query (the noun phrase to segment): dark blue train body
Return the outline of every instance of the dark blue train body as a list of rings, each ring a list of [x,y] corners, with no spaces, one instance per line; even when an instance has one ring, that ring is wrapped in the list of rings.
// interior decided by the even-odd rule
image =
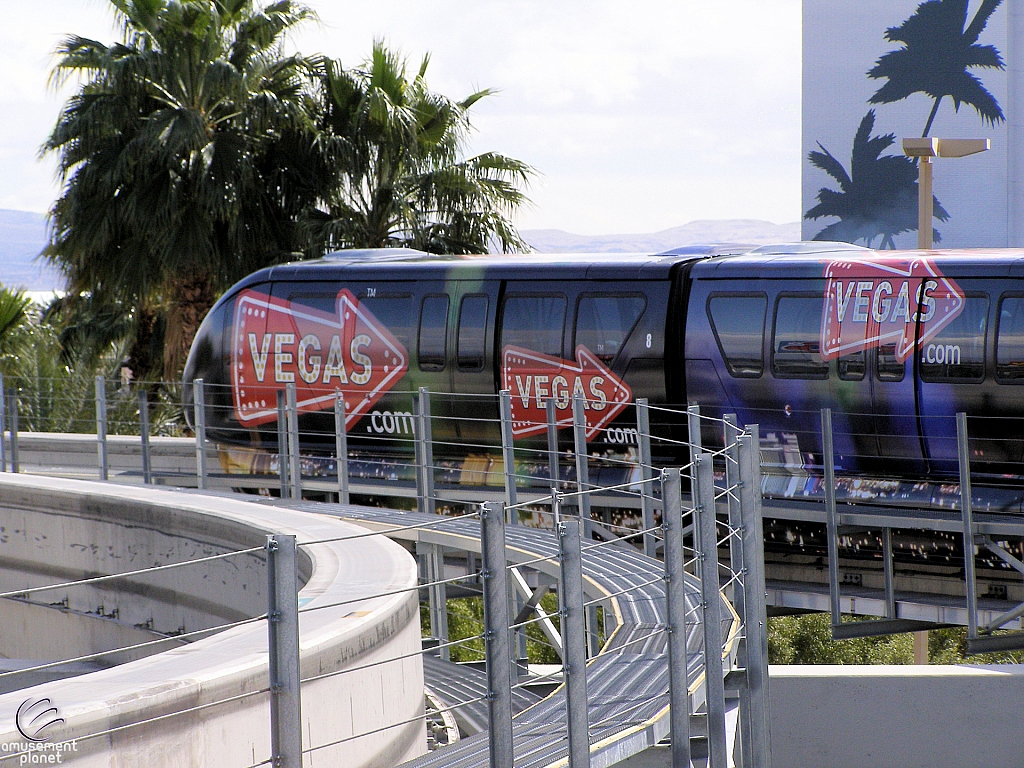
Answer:
[[[955,498],[957,411],[970,415],[972,465],[980,503],[987,509],[1019,510],[1024,479],[1024,251],[876,252],[839,243],[760,247],[689,248],[658,255],[438,257],[402,252],[353,253],[263,270],[226,293],[201,327],[186,368],[186,383],[201,377],[208,386],[208,433],[223,446],[222,460],[229,471],[258,471],[276,449],[275,391],[290,382],[299,388],[300,427],[312,451],[333,449],[333,396],[341,391],[348,409],[349,444],[357,458],[390,460],[393,476],[409,461],[413,394],[419,386],[469,397],[433,396],[435,455],[454,483],[492,482],[493,445],[498,442],[496,392],[511,390],[517,446],[544,448],[545,438],[536,423],[546,397],[557,399],[563,450],[572,448],[568,402],[575,391],[587,396],[590,452],[603,458],[596,482],[622,480],[636,457],[634,398],[647,397],[653,406],[699,404],[705,415],[737,414],[741,423],[760,424],[768,496],[819,496],[821,484],[820,408],[831,407],[841,498],[946,506]],[[673,446],[686,432],[678,416],[655,409],[651,422],[659,461],[686,461]],[[722,444],[721,432],[706,422],[704,443]]]

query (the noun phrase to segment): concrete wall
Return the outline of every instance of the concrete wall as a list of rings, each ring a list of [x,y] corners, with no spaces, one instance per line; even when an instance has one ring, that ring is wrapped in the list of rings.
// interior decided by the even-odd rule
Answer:
[[[1024,709],[1024,668],[1017,666],[835,666],[770,666],[771,730],[773,765],[788,768],[959,768],[966,766],[1018,766],[1024,763],[1024,735],[1021,728],[1021,713]]]
[[[417,583],[415,563],[403,548],[381,536],[309,545],[302,548],[300,606],[307,608],[337,604],[301,615],[301,665],[303,678],[358,667],[362,669],[306,683],[302,691],[304,748],[339,743],[308,754],[303,764],[388,768],[425,751],[418,599],[416,590],[377,599],[371,595],[413,587]],[[0,759],[22,740],[15,727],[16,710],[27,698],[49,698],[66,722],[54,730],[50,743],[75,740],[77,751],[64,754],[62,763],[86,766],[250,766],[270,757],[266,624],[261,620],[108,669],[0,695]],[[348,536],[364,530],[338,520],[227,497],[8,474],[0,477],[0,584],[12,589],[190,559],[210,554],[262,545],[268,532],[297,534],[300,543]],[[263,613],[265,566],[261,553],[119,580],[121,589],[76,588],[58,592],[57,601],[67,597],[68,608],[18,603],[0,613],[7,651],[25,657],[35,652],[38,658],[128,642],[185,624],[186,630]],[[135,628],[132,619],[150,616],[154,630]],[[80,610],[103,599],[103,613]],[[244,693],[248,696],[224,705],[215,702]],[[117,622],[134,630],[118,637]],[[18,619],[18,631],[12,632],[6,621]],[[345,740],[373,730],[373,735]]]

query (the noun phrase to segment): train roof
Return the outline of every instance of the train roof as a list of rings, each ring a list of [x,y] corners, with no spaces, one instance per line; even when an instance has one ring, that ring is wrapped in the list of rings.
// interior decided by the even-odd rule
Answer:
[[[836,261],[907,261],[926,255],[942,272],[962,277],[1024,277],[1024,249],[960,249],[921,251],[877,251],[844,243],[804,242],[764,246],[728,244],[686,246],[658,253],[593,253],[436,255],[408,249],[373,249],[340,251],[316,260],[295,262],[260,270],[244,280],[238,287],[266,281],[314,280],[319,281],[380,280],[385,264],[390,279],[514,279],[579,280],[623,279],[650,280],[667,279],[678,265],[695,262],[693,276],[701,278],[739,278],[754,279],[823,277],[824,265]]]

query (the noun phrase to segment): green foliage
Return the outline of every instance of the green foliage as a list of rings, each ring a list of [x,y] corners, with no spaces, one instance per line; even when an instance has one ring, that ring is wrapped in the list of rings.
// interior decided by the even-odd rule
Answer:
[[[831,619],[828,614],[817,613],[796,616],[774,617],[770,619],[768,630],[769,664],[913,664],[913,635],[908,633],[837,641],[831,638]],[[929,664],[993,664],[1024,663],[1024,652],[1006,652],[967,656],[966,627],[954,627],[929,630]],[[844,617],[844,620],[871,620],[864,617]]]
[[[448,599],[448,628],[450,641],[464,640],[482,634],[484,629],[483,602],[481,597]],[[527,652],[531,663],[548,664],[559,664],[559,657],[536,624],[527,626]],[[484,645],[482,639],[477,638],[450,648],[451,659],[456,662],[477,661],[484,659]],[[550,593],[542,597],[541,606],[550,614],[557,613],[558,609],[557,595]],[[425,637],[430,635],[429,611],[427,605],[420,603],[421,631]],[[555,627],[560,627],[557,615],[551,617]]]
[[[406,61],[378,40],[363,67],[346,71],[338,62],[324,57],[317,68],[321,103],[316,144],[322,161],[333,182],[322,206],[307,213],[304,220],[305,247],[314,254],[345,247],[368,248],[409,247],[435,253],[481,253],[494,242],[506,252],[527,249],[508,217],[527,200],[521,190],[535,172],[523,162],[492,152],[465,159],[461,153],[471,128],[468,116],[473,105],[493,92],[485,89],[455,102],[429,90],[425,79],[430,57],[425,57],[415,75],[409,76]]]
[[[124,29],[121,41],[108,45],[74,35],[60,44],[54,82],[80,78],[84,83],[66,105],[42,151],[55,154],[65,189],[51,211],[52,239],[45,253],[68,277],[71,295],[89,294],[94,302],[130,315],[132,309],[155,309],[170,317],[176,341],[165,346],[171,375],[215,293],[253,270],[291,257],[298,213],[314,199],[302,161],[309,122],[304,59],[281,54],[282,36],[312,12],[288,0],[260,7],[252,0],[111,0]]]

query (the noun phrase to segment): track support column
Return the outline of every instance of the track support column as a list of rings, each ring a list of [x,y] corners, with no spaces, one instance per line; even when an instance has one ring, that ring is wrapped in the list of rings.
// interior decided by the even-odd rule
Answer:
[[[569,757],[568,768],[590,768],[586,668],[587,646],[587,626],[584,602],[581,543],[581,525],[579,520],[569,519],[559,523],[558,530],[561,586],[559,595],[562,602],[562,619],[563,673],[565,680]]]
[[[270,535],[267,540],[268,614],[268,638],[271,694],[270,707],[272,764],[284,768],[302,768],[301,708],[299,651],[298,584],[296,565],[296,537],[292,535]]]
[[[500,503],[488,502],[482,506],[481,515],[482,562],[481,579],[483,586],[486,655],[485,660],[488,687],[489,721],[488,737],[491,768],[513,768],[512,708],[511,703],[511,662],[509,638],[508,589],[505,548],[504,511]]]
[[[670,727],[673,768],[691,768],[689,717],[690,703],[688,680],[685,563],[682,511],[680,469],[663,470],[661,479],[663,499],[664,563],[668,617],[668,652],[670,695]]]
[[[99,479],[104,481],[108,480],[109,470],[107,448],[107,409],[105,379],[103,376],[95,376],[95,402],[97,433],[97,451]]]

